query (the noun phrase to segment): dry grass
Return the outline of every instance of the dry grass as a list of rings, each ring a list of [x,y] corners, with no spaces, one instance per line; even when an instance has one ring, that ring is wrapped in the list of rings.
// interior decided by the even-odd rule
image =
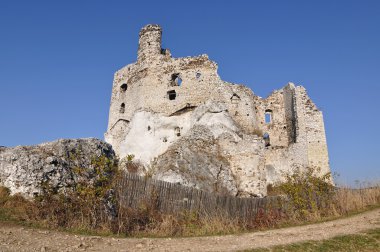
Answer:
[[[0,187],[0,220],[8,220],[39,227],[54,229],[64,229],[83,233],[94,234],[113,234],[138,237],[145,236],[160,237],[217,235],[243,232],[270,227],[276,227],[283,216],[279,211],[259,212],[254,219],[242,221],[237,218],[228,218],[226,214],[220,213],[207,214],[201,215],[195,212],[181,212],[176,215],[168,214],[163,214],[156,209],[154,200],[147,202],[136,209],[126,208],[116,202],[118,204],[117,215],[112,216],[103,201],[90,197],[79,196],[75,193],[71,193],[64,196],[60,194],[49,195],[30,201],[18,195],[10,196],[8,189]]]
[[[152,199],[143,203],[139,208],[133,209],[124,207],[115,192],[120,173],[116,173],[107,179],[103,176],[99,176],[99,180],[91,184],[82,183],[71,191],[64,194],[46,190],[44,195],[31,201],[25,199],[18,195],[10,196],[8,188],[0,187],[0,220],[9,220],[54,229],[60,228],[94,234],[116,234],[126,236],[152,236],[156,237],[213,235],[244,232],[261,229],[273,228],[285,225],[293,225],[318,221],[334,217],[344,216],[353,212],[362,211],[369,207],[380,204],[380,187],[357,189],[341,188],[337,189],[327,182],[328,177],[322,178],[315,177],[312,173],[291,175],[283,184],[271,188],[271,193],[286,194],[288,199],[283,203],[285,207],[259,211],[255,218],[242,220],[237,218],[231,218],[221,212],[216,213],[202,214],[195,212],[182,212],[175,215],[158,212],[156,199]],[[103,159],[99,164],[107,163]],[[108,172],[111,167],[106,167]]]
[[[369,206],[376,205],[380,204],[380,186],[375,187],[358,189],[343,188],[339,188],[334,196],[333,201],[335,202],[334,206],[335,208],[336,214],[340,215],[344,215],[353,212],[359,211],[368,207]]]

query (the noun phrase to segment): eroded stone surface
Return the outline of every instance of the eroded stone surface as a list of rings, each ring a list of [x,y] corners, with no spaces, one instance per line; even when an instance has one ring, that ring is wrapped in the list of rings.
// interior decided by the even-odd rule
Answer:
[[[27,197],[32,197],[37,194],[40,194],[44,183],[47,183],[54,190],[66,189],[71,187],[80,180],[85,180],[91,183],[91,179],[95,176],[93,161],[97,158],[103,156],[113,161],[116,157],[111,145],[94,138],[88,138],[86,139],[63,139],[52,142],[31,146],[19,146],[12,148],[0,148],[0,185],[8,187],[12,194],[19,193]],[[80,174],[73,169],[79,167],[83,170]]]

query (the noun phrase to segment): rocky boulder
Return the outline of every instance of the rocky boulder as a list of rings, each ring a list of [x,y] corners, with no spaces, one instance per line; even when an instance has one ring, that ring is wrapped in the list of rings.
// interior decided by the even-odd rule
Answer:
[[[215,192],[221,194],[229,194],[236,195],[238,191],[236,180],[230,168],[230,161],[221,153],[221,149],[216,138],[213,135],[209,128],[205,126],[195,126],[189,133],[169,147],[168,151],[158,157],[152,164],[152,172],[153,178],[170,182],[177,183],[211,192]]]
[[[92,138],[84,139],[64,139],[32,146],[19,146],[11,148],[0,147],[0,186],[4,186],[10,189],[12,194],[19,193],[29,198],[41,193],[44,187],[48,186],[50,189],[58,191],[72,187],[80,181],[87,181],[90,183],[97,176],[96,167],[100,161],[117,162],[115,153],[110,145],[98,139]]]

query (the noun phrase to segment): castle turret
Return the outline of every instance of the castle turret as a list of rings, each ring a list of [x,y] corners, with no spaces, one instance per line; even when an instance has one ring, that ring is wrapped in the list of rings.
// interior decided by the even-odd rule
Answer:
[[[162,29],[159,25],[149,24],[142,28],[139,34],[139,39],[138,58],[138,62],[147,61],[145,60],[153,59],[161,55],[161,47]]]

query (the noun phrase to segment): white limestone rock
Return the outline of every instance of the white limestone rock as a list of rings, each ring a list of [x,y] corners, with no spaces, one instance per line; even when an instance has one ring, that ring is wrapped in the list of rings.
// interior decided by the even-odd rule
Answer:
[[[116,157],[111,145],[94,138],[88,138],[86,139],[64,139],[32,146],[19,146],[12,148],[0,147],[0,185],[9,188],[12,194],[19,193],[29,198],[42,193],[42,185],[47,182],[52,190],[64,190],[72,186],[77,182],[84,179],[89,182],[96,176],[93,169],[92,159],[97,157],[104,156],[112,161]],[[72,170],[76,167],[82,167],[85,171],[80,175]]]
[[[208,191],[243,196],[261,196],[265,190],[265,183],[255,183],[258,179],[262,180],[264,167],[262,151],[264,143],[259,137],[244,134],[236,123],[231,117],[225,105],[217,102],[210,101],[192,110],[173,116],[167,116],[163,114],[144,111],[137,111],[133,116],[121,147],[121,159],[130,154],[135,157],[135,161],[145,166],[145,174],[157,179],[189,186]]]

